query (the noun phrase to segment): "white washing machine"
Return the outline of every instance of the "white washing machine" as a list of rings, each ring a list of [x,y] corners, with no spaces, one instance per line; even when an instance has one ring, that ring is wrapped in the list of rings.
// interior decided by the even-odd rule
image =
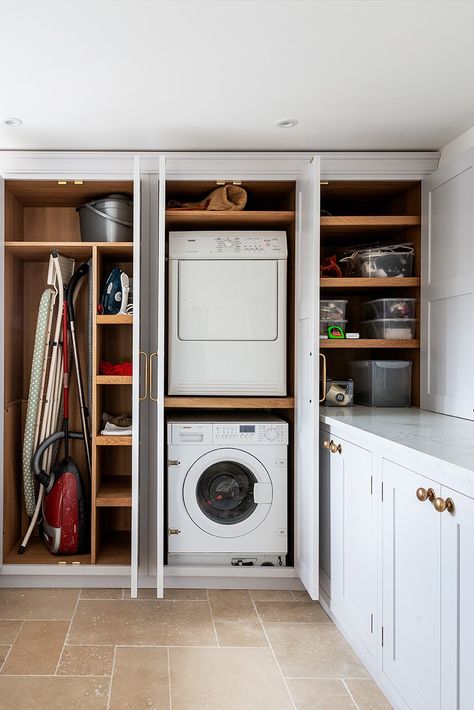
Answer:
[[[286,335],[287,253],[286,233],[281,231],[255,231],[214,231],[170,232],[169,243],[169,330],[168,393],[174,395],[246,395],[277,396],[286,395]]]
[[[287,550],[287,460],[288,424],[279,418],[254,414],[251,418],[213,417],[212,421],[203,417],[170,418],[167,424],[168,450],[168,564],[173,565],[228,565],[241,566],[264,565],[285,565]]]

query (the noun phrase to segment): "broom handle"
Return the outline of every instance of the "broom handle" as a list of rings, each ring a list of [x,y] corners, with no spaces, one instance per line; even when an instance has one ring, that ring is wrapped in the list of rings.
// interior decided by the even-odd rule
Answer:
[[[63,399],[64,421],[64,439],[65,458],[68,458],[69,454],[69,433],[68,429],[69,409],[69,368],[68,345],[68,312],[66,299],[64,299],[63,308]]]

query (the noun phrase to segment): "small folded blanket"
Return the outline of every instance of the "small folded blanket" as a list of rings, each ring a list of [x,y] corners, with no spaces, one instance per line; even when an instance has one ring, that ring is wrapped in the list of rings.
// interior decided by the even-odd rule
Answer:
[[[127,414],[120,415],[115,417],[107,413],[102,413],[102,420],[104,424],[101,434],[106,435],[124,435],[128,436],[132,435],[132,418]]]

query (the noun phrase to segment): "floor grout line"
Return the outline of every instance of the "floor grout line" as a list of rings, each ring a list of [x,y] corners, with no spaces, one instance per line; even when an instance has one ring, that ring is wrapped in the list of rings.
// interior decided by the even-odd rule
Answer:
[[[259,620],[270,650],[272,654],[288,694],[289,698],[294,710],[297,710],[296,705],[290,692],[287,682],[285,678],[281,667],[278,661],[274,650],[266,631],[257,608],[257,607],[249,592],[249,597],[253,605],[256,615]]]
[[[62,657],[68,636],[73,622],[74,618],[79,602],[82,589],[79,591],[77,600],[70,621],[67,631],[65,635],[61,651],[58,658],[54,675],[57,675],[58,670]]]
[[[170,656],[170,649],[171,648],[167,647],[167,651],[168,671],[168,677],[169,699],[169,706],[170,710],[172,710],[172,702],[171,681],[171,677]]]
[[[114,675],[115,670],[116,656],[116,651],[117,647],[115,645],[114,647],[114,651],[112,667],[110,678],[109,689],[108,697],[107,702],[107,709],[105,710],[110,710],[111,694]]]
[[[2,673],[4,667],[16,641],[18,638],[21,631],[22,630],[25,623],[25,620],[21,620],[21,623],[19,628],[10,647],[4,660],[0,667],[0,673]]]
[[[209,594],[207,594],[207,598],[210,614],[213,627],[217,647],[220,647],[219,639],[218,637],[216,625],[212,610],[211,603],[210,604]]]
[[[340,680],[341,680],[352,701],[354,704],[355,708],[357,708],[357,710],[360,710],[359,706],[355,700],[346,682],[346,679],[341,678]]]

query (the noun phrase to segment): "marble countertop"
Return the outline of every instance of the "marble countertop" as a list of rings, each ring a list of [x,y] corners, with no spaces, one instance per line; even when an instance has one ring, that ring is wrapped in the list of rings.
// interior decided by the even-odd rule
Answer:
[[[320,420],[326,423],[342,423],[376,436],[474,473],[474,422],[458,418],[426,411],[415,408],[371,408],[359,405],[352,408],[320,407]]]

